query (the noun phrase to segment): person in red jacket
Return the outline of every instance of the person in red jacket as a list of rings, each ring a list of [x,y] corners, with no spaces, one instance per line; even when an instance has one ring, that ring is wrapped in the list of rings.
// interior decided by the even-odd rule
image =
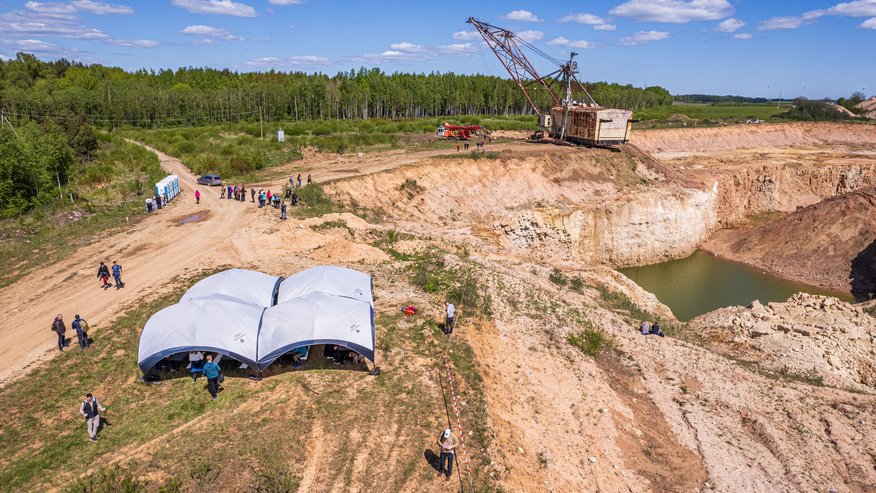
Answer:
[[[199,190],[196,190],[195,193],[196,205],[199,204],[200,198],[200,194]]]

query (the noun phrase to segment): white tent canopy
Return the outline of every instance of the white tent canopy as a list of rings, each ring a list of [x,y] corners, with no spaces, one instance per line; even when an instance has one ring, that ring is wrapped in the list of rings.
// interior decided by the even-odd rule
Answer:
[[[182,297],[182,301],[201,298],[208,298],[216,294],[223,294],[251,304],[267,307],[273,304],[275,290],[282,277],[265,274],[260,272],[241,269],[229,269],[203,279],[192,286]]]
[[[369,303],[373,306],[371,275],[350,269],[334,266],[318,266],[298,273],[282,281],[279,286],[277,302],[281,303],[313,292],[318,292],[355,299]]]
[[[180,302],[156,313],[147,321],[140,338],[138,364],[144,373],[164,357],[177,353],[198,350],[215,352],[227,355],[259,370],[264,369],[283,354],[297,347],[316,344],[337,344],[352,349],[374,362],[374,317],[370,275],[352,270],[329,266],[319,266],[286,279],[246,270],[232,269],[210,276],[197,283],[184,294]]]

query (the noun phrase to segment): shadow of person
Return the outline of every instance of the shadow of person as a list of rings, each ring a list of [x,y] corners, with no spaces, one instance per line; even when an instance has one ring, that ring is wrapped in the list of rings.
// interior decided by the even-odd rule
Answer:
[[[438,455],[436,455],[434,451],[430,449],[426,449],[424,452],[424,457],[428,464],[434,469],[436,473],[440,471],[440,459]]]
[[[849,278],[850,278],[851,292],[856,301],[866,301],[876,297],[876,240],[875,240],[858,254],[851,262]]]
[[[105,427],[109,427],[113,425],[109,422],[109,421],[105,415],[101,414],[100,417],[100,421],[98,427],[98,433],[102,432],[103,431]]]

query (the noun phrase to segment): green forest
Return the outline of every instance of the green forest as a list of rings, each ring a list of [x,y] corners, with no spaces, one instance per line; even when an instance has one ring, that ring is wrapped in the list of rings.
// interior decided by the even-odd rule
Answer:
[[[396,73],[388,74],[377,68],[353,70],[332,75],[291,72],[242,73],[206,68],[127,72],[119,68],[83,64],[63,59],[47,62],[20,52],[14,60],[0,61],[0,106],[10,118],[64,118],[83,117],[97,126],[111,128],[123,126],[148,127],[187,126],[246,121],[290,121],[324,119],[415,118],[464,115],[509,115],[534,113],[525,97],[513,81],[495,76],[436,73],[422,74]],[[602,105],[632,109],[672,104],[672,95],[661,87],[637,88],[632,86],[596,82],[584,84],[589,93]],[[540,108],[548,105],[547,95],[533,90],[533,95]]]

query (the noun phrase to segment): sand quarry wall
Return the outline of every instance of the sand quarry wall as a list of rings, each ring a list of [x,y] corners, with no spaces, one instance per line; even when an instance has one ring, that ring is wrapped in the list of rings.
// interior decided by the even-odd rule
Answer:
[[[717,229],[738,223],[750,216],[773,211],[789,211],[874,183],[876,165],[857,162],[807,163],[781,162],[689,172],[693,180],[675,177],[652,181],[657,163],[634,151],[611,152],[604,150],[547,147],[543,152],[506,152],[498,159],[438,158],[422,164],[337,182],[329,188],[344,201],[380,210],[414,228],[455,224],[459,233],[488,235],[510,250],[545,258],[558,258],[620,267],[653,263],[689,255]],[[724,128],[649,131],[638,134],[637,146],[654,149],[723,149],[734,146],[821,144],[829,137],[833,141],[876,140],[876,129],[857,125],[830,125],[825,129],[805,124],[760,126],[749,125]],[[642,182],[628,180],[633,168]]]
[[[701,153],[718,152],[736,149],[782,147],[832,143],[855,144],[876,144],[876,126],[860,124],[802,123],[739,125],[720,127],[644,130],[635,132],[633,142],[638,148],[655,155],[666,153]]]

